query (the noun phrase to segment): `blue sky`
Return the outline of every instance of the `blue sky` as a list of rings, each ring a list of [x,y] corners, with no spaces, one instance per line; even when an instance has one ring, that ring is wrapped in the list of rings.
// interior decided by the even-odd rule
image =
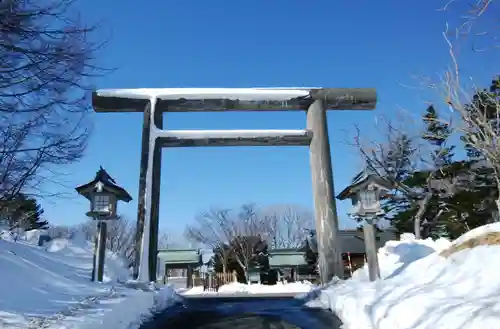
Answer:
[[[345,187],[361,165],[355,149],[347,145],[354,124],[359,125],[366,137],[373,133],[375,116],[393,116],[402,108],[415,113],[425,110],[424,98],[418,90],[401,85],[419,84],[411,77],[425,75],[434,75],[445,68],[449,60],[446,46],[441,35],[447,16],[436,10],[438,1],[398,1],[268,0],[240,1],[228,0],[196,1],[150,0],[143,4],[136,1],[86,0],[80,2],[83,21],[103,23],[102,37],[110,37],[107,47],[99,53],[99,65],[118,68],[115,72],[93,81],[98,88],[179,87],[260,87],[313,86],[336,87],[376,87],[379,94],[379,104],[375,112],[337,111],[328,114],[336,193]],[[296,204],[312,208],[311,182],[307,147],[219,148],[164,149],[163,154],[160,217],[161,228],[173,234],[180,234],[197,213],[212,206],[235,207],[248,201],[261,205],[280,204]],[[101,164],[134,197],[133,203],[119,205],[120,212],[128,219],[136,220],[142,114],[93,114],[95,128],[86,155],[81,162],[64,168],[69,174],[64,183],[69,189],[89,181]],[[305,113],[267,112],[263,113],[174,113],[166,115],[165,126],[172,129],[299,129],[305,126]],[[55,224],[73,225],[86,219],[87,201],[75,194],[70,199],[54,199],[43,201],[47,219]],[[341,227],[353,226],[345,214],[350,205],[346,201],[338,206]]]

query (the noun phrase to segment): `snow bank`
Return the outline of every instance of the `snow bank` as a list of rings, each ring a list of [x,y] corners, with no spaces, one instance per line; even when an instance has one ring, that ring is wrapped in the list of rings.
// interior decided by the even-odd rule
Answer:
[[[417,240],[413,234],[402,234],[399,241],[388,241],[385,246],[379,249],[378,254],[378,260],[382,278],[386,278],[392,275],[396,275],[401,271],[409,264],[417,260],[427,256],[435,252],[448,248],[451,244],[447,239],[439,239],[435,241],[431,239]],[[368,268],[366,264],[363,268],[359,269],[353,273],[352,278],[359,281],[368,281]]]
[[[33,229],[35,230],[31,230],[24,232],[23,237],[24,235],[24,240],[29,243],[35,245],[37,245],[39,241],[41,236],[48,236],[48,234],[47,230],[39,229]]]
[[[0,240],[8,241],[10,242],[14,242],[15,240],[16,234],[8,230],[2,229],[4,230],[0,230]]]
[[[208,291],[204,291],[204,287],[202,286],[197,286],[183,291],[182,290],[182,295],[190,295],[207,294],[214,293],[216,292]]]
[[[177,299],[175,292],[171,288],[140,290],[130,288],[123,284],[129,277],[129,273],[120,259],[111,253],[106,254],[105,283],[94,283],[90,281],[93,261],[92,245],[86,242],[63,239],[55,239],[47,243],[42,247],[38,247],[35,242],[37,233],[33,233],[14,242],[0,239],[0,270],[1,274],[0,287],[0,328],[46,328],[87,329],[128,328],[140,322],[143,317],[149,315],[157,308],[165,307]]]
[[[251,284],[232,283],[224,285],[219,288],[219,292],[224,293],[232,293],[241,292],[253,294],[266,293],[264,294],[275,293],[301,293],[308,292],[315,287],[313,284],[307,281],[302,282],[286,283],[287,284],[279,283],[273,285]]]
[[[310,304],[313,306],[319,304],[334,311],[344,323],[346,329],[490,329],[500,327],[500,279],[498,275],[498,264],[500,260],[500,245],[487,245],[462,250],[454,253],[447,257],[440,255],[441,251],[470,239],[475,238],[490,232],[500,232],[500,222],[478,228],[466,234],[451,244],[445,240],[434,241],[428,240],[419,241],[409,236],[403,236],[401,241],[392,241],[379,251],[383,279],[372,283],[366,281],[366,269],[361,269],[353,279],[342,281],[321,291],[317,300]]]
[[[163,287],[162,289],[156,290],[146,291],[130,289],[117,294],[111,298],[101,301],[91,309],[67,318],[64,321],[65,328],[86,329],[107,329],[111,328],[122,329],[134,329],[139,327],[145,320],[149,318],[155,313],[164,309],[179,300],[179,296],[174,291],[168,287]]]
[[[182,293],[184,295],[207,294],[214,294],[218,293],[231,294],[243,293],[254,294],[265,294],[296,293],[305,293],[309,292],[317,286],[307,281],[302,282],[286,283],[287,284],[280,283],[273,285],[252,284],[232,283],[221,286],[217,292],[211,291],[203,291],[203,287],[195,287]]]
[[[54,239],[47,243],[46,243],[44,247],[47,252],[52,253],[52,256],[64,262],[69,258],[73,258],[75,264],[80,264],[85,267],[88,273],[90,279],[91,275],[93,258],[93,246],[91,242],[71,239]],[[105,267],[103,282],[124,282],[130,278],[130,272],[126,267],[124,261],[117,255],[109,251],[106,252]]]

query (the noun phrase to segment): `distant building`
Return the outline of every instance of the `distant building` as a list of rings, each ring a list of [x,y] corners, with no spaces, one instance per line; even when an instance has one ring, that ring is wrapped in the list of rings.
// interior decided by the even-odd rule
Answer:
[[[340,242],[342,249],[342,256],[344,263],[346,275],[364,265],[366,252],[365,247],[363,232],[356,229],[352,229],[350,230],[340,230],[339,233]],[[384,247],[385,243],[391,240],[396,240],[398,237],[396,231],[391,228],[385,230],[377,233],[376,242],[377,248]],[[308,237],[308,244],[314,253],[317,253],[317,243],[314,230],[312,231],[310,237]],[[305,253],[307,246],[299,249]]]

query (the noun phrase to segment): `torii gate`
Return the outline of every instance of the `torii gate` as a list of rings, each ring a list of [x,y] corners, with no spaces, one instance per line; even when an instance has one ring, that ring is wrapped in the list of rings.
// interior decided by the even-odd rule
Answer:
[[[233,146],[273,146],[308,145],[310,149],[310,158],[315,220],[318,239],[319,266],[321,282],[326,284],[334,275],[342,277],[344,273],[338,236],[338,221],[336,208],[326,114],[326,110],[370,110],[375,109],[377,98],[375,89],[311,88],[167,88],[163,89],[110,89],[98,90],[93,93],[92,103],[96,112],[144,112],[140,169],[136,242],[138,247],[134,275],[137,280],[145,282],[156,281],[161,161],[161,149],[167,147]],[[306,111],[306,129],[300,130],[173,130],[163,129],[163,112],[230,111],[280,111],[282,110],[295,110]]]

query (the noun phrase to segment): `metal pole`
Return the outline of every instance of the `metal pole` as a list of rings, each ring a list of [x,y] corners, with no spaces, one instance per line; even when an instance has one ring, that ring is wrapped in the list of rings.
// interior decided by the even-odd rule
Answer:
[[[312,132],[313,136],[310,145],[310,160],[312,179],[312,185],[314,204],[314,210],[317,236],[318,256],[318,264],[320,275],[321,283],[326,284],[335,276],[342,278],[344,274],[340,243],[338,237],[338,221],[334,190],[330,148],[329,142],[326,111],[324,108],[322,100],[316,100],[309,107],[307,113],[307,128]]]
[[[380,271],[378,263],[377,251],[376,242],[376,232],[372,219],[365,220],[363,229],[365,242],[366,256],[368,264],[369,276],[370,281],[375,281],[380,278]]]
[[[104,271],[105,256],[106,244],[107,226],[106,222],[102,221],[99,224],[98,250],[98,255],[97,260],[98,258],[97,275],[97,281],[101,282],[103,281]]]

